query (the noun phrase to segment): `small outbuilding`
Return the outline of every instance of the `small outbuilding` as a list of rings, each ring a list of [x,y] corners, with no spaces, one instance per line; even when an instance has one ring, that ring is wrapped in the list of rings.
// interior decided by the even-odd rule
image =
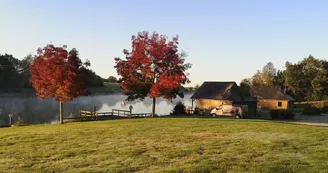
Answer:
[[[288,95],[283,92],[278,88],[273,86],[252,86],[250,89],[250,95],[257,98],[257,106],[259,110],[265,110],[280,109],[293,110],[294,104],[294,98]]]

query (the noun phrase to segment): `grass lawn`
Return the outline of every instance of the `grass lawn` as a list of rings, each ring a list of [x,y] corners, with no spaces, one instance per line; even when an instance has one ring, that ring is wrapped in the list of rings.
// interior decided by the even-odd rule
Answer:
[[[244,120],[213,118],[149,118],[145,119],[117,120],[92,122],[74,123],[62,125],[39,125],[23,127],[0,128],[0,172],[139,172],[258,172],[328,172],[328,128],[288,124],[257,120]]]

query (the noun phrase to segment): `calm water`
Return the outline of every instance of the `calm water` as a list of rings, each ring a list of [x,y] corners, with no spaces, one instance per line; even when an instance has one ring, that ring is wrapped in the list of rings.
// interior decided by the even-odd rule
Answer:
[[[52,99],[40,100],[35,97],[7,96],[5,97],[0,97],[0,125],[8,124],[9,119],[7,115],[12,114],[13,116],[13,123],[19,119],[30,124],[55,123],[58,119],[59,111],[59,103]],[[105,112],[110,111],[113,109],[120,109],[129,110],[129,106],[132,105],[133,107],[133,113],[144,113],[151,112],[152,106],[152,99],[148,98],[142,101],[139,100],[131,102],[129,101],[125,101],[125,96],[116,94],[118,95],[100,95],[94,96],[80,97],[70,102],[64,103],[64,117],[74,116],[78,116],[78,110],[93,110],[93,107],[96,106],[96,110],[100,112]],[[186,106],[191,106],[191,94],[186,94],[184,99],[178,98],[170,102],[164,99],[157,99],[156,106],[156,113],[159,115],[166,115],[170,113],[173,107],[176,103],[180,101],[184,102]]]

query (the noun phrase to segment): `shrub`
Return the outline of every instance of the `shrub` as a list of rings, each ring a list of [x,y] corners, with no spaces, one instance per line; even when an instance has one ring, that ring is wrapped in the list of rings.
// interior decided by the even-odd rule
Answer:
[[[193,112],[193,115],[206,115],[206,110],[202,109],[196,107]]]
[[[200,112],[199,108],[196,107],[194,110],[193,114],[196,115],[200,114]]]
[[[311,102],[299,102],[295,104],[295,110],[300,110],[305,115],[320,115],[320,113],[327,113],[328,111],[328,102],[326,101],[315,101]]]
[[[324,108],[320,109],[321,108],[313,107],[312,106],[310,107],[304,108],[302,114],[305,115],[319,115],[323,112],[325,112],[325,109]]]
[[[274,110],[270,110],[270,115],[272,119],[294,119],[295,114],[292,111],[288,110],[284,110],[272,109]]]
[[[279,110],[270,110],[270,115],[272,119],[278,119],[278,114]]]
[[[174,107],[170,114],[173,115],[182,115],[187,114],[185,110],[185,106],[184,103],[180,102],[178,102]]]
[[[25,122],[21,120],[18,120],[17,122],[12,125],[17,126],[26,126],[28,124],[23,123]]]
[[[324,106],[321,110],[322,113],[328,113],[328,106]]]
[[[284,115],[285,119],[294,119],[295,115],[295,113],[294,112],[289,110],[285,110],[284,112],[285,114]]]

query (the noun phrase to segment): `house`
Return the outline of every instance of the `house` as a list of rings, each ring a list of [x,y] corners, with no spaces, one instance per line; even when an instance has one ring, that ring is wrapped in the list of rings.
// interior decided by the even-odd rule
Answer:
[[[194,104],[194,101],[196,101],[196,106],[197,108],[205,110],[206,113],[208,113],[213,109],[220,105],[225,104],[241,104],[241,103],[249,105],[249,113],[253,115],[257,114],[256,113],[256,105],[257,99],[251,97],[244,100],[242,99],[238,85],[234,82],[204,82],[196,92],[191,96],[192,102],[192,108]]]
[[[192,102],[192,107],[194,107],[194,100],[196,103],[196,107],[205,110],[206,113],[208,113],[213,109],[218,106],[224,104],[241,104],[248,105],[248,111],[250,116],[255,116],[258,110],[284,109],[293,110],[294,104],[294,99],[290,96],[282,92],[279,88],[267,86],[254,86],[250,87],[249,92],[250,97],[244,98],[242,97],[240,87],[234,82],[204,82],[196,92],[191,96]]]
[[[290,96],[282,92],[279,88],[271,86],[252,86],[250,89],[250,95],[257,98],[257,106],[259,110],[263,110],[280,109],[284,109],[293,110],[294,104],[294,99]]]
[[[222,104],[231,104],[234,102],[240,102],[241,98],[238,91],[238,87],[236,83],[234,82],[204,82],[191,97],[192,101],[196,101],[196,106],[201,109],[212,109]]]

